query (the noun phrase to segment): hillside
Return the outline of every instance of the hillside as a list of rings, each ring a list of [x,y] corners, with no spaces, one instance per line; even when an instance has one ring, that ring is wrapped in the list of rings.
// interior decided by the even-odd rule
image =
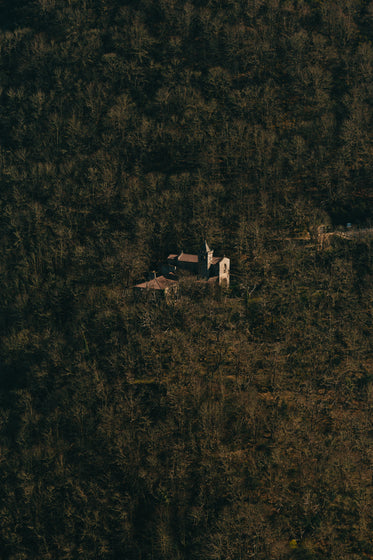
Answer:
[[[373,558],[372,444],[373,370],[372,347],[372,238],[334,236],[323,251],[316,246],[316,231],[321,224],[367,228],[372,226],[373,190],[372,98],[373,94],[373,3],[359,0],[341,2],[260,0],[138,0],[45,0],[7,2],[0,3],[0,213],[0,341],[1,390],[0,395],[0,558],[9,559],[244,560],[248,559],[357,560]],[[172,251],[197,251],[202,239],[231,259],[231,290],[204,290],[186,282],[174,305],[135,300],[132,287]]]

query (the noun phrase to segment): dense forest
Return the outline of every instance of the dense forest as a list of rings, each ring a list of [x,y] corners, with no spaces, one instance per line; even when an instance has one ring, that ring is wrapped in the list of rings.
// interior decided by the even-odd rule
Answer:
[[[373,225],[373,1],[360,0],[0,0],[0,14],[0,556],[1,560],[93,559],[112,560],[360,560],[373,558],[373,355],[372,351],[373,285],[372,238],[335,239],[322,251],[315,243],[319,225],[337,229],[350,222],[357,228]],[[210,290],[185,280],[176,303],[134,298],[132,287],[172,251],[196,252],[203,238],[219,253],[231,257],[231,288],[225,291]]]

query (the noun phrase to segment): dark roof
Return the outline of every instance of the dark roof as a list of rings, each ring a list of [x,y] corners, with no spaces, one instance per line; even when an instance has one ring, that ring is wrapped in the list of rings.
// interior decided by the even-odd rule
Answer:
[[[160,290],[164,290],[170,287],[177,285],[179,283],[175,280],[172,280],[167,278],[164,276],[159,276],[156,278],[154,278],[149,281],[141,283],[138,284],[134,286],[134,288],[143,289]]]
[[[168,260],[171,260],[179,262],[198,263],[198,255],[194,254],[181,253],[180,255],[172,254],[168,255]],[[214,265],[218,264],[224,257],[220,257],[214,256],[216,257],[212,257],[211,262]]]

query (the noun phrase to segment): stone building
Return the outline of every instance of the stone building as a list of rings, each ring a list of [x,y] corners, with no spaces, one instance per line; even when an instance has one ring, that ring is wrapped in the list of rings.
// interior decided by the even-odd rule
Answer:
[[[182,252],[179,255],[175,254],[170,254],[167,259],[167,263],[171,270],[177,272],[179,270],[185,270],[198,277],[199,279],[211,282],[216,282],[223,287],[229,287],[230,279],[230,259],[224,256],[222,257],[214,256],[214,251],[210,249],[206,241],[205,241],[197,254],[190,254]]]
[[[206,240],[197,254],[191,254],[182,252],[179,254],[170,254],[167,259],[167,263],[161,266],[161,274],[158,275],[154,272],[149,280],[138,284],[134,286],[134,290],[141,294],[143,291],[149,292],[157,298],[164,297],[167,299],[171,299],[177,295],[178,289],[178,280],[180,275],[186,272],[195,277],[197,281],[202,282],[216,283],[222,287],[228,288],[230,281],[230,259],[226,257],[218,257],[213,255],[214,251],[210,249]]]

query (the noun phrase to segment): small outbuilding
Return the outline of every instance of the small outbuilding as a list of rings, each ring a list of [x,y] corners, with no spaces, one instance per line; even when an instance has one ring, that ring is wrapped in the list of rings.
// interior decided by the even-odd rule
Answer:
[[[153,273],[153,277],[149,280],[138,284],[134,286],[134,291],[144,291],[152,293],[155,297],[159,298],[163,297],[168,300],[176,296],[178,291],[178,282],[176,279],[168,278],[163,275],[157,276],[156,273]]]

